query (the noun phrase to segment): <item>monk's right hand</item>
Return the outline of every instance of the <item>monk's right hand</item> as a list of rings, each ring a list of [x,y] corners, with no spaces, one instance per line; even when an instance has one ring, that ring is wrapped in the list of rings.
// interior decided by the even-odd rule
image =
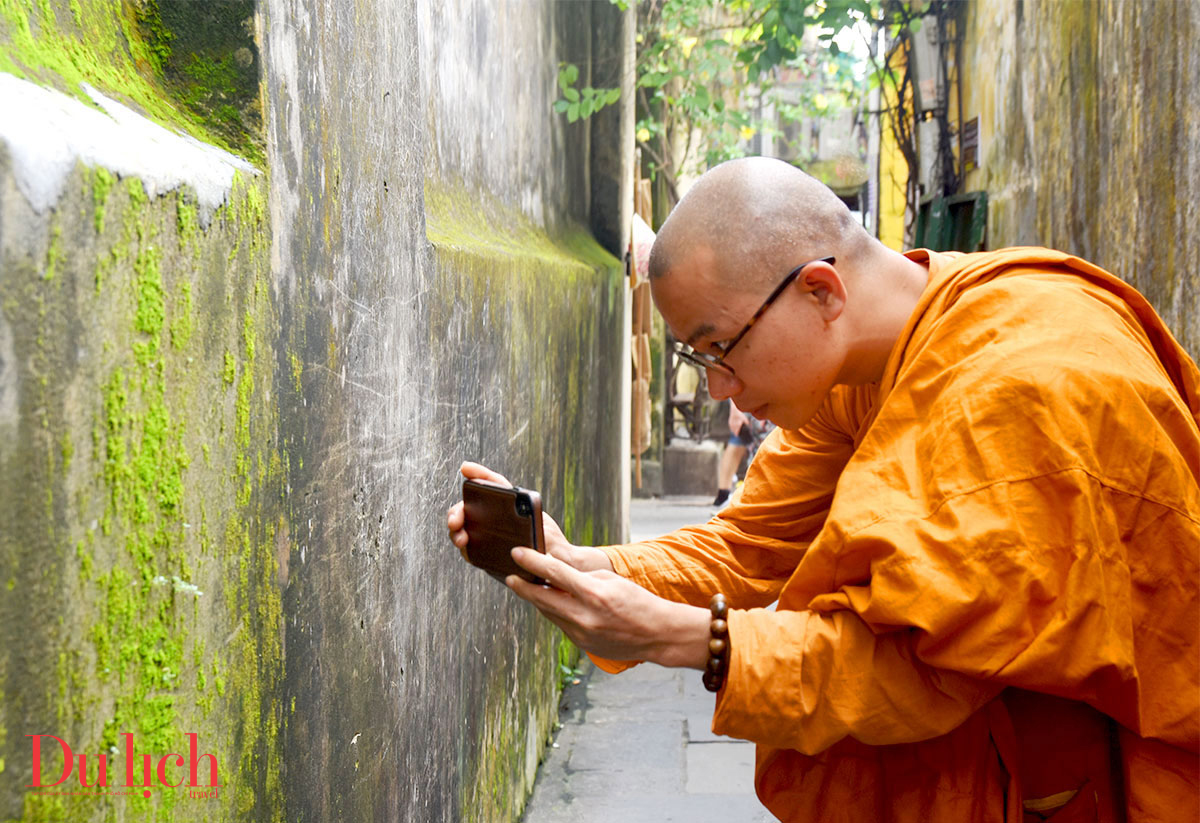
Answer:
[[[602,570],[613,571],[612,566],[606,553],[594,547],[578,546],[569,543],[557,523],[547,514],[543,513],[543,529],[547,552],[552,556],[583,572]],[[450,539],[467,560],[466,547],[468,543],[463,504],[461,500],[448,509],[447,523]],[[513,485],[502,475],[480,464],[468,461],[461,464],[460,471],[464,478],[507,487]]]

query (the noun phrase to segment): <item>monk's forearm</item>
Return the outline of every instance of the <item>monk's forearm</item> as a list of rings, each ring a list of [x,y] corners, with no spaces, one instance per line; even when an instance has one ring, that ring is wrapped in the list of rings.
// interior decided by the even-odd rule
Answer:
[[[651,653],[647,659],[662,666],[701,669],[705,667],[708,657],[711,615],[708,609],[661,600],[663,605],[654,622],[656,628]]]

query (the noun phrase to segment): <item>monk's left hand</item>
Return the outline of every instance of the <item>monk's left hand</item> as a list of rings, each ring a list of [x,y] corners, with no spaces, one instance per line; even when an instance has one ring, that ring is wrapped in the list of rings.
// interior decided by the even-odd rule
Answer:
[[[663,599],[621,576],[606,570],[580,571],[552,556],[523,548],[514,548],[512,557],[518,565],[548,581],[546,586],[531,583],[515,575],[509,576],[505,582],[516,594],[534,605],[579,647],[598,656],[612,660],[644,660],[667,666],[703,668],[707,659],[710,617],[709,610]]]

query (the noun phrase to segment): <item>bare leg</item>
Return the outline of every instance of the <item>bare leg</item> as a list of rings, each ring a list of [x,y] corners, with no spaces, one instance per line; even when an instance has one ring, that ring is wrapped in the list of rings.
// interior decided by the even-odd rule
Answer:
[[[718,493],[713,505],[720,505],[725,502],[731,489],[733,478],[737,468],[747,453],[747,448],[741,445],[726,444],[720,460],[718,472]]]

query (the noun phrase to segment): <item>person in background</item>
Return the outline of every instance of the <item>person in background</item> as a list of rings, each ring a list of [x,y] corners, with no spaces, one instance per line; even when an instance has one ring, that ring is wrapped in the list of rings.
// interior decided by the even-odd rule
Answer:
[[[729,499],[739,466],[748,453],[748,447],[754,441],[749,426],[749,418],[732,403],[729,403],[728,425],[729,435],[721,456],[718,468],[718,490],[712,504],[717,507],[723,507]]]

